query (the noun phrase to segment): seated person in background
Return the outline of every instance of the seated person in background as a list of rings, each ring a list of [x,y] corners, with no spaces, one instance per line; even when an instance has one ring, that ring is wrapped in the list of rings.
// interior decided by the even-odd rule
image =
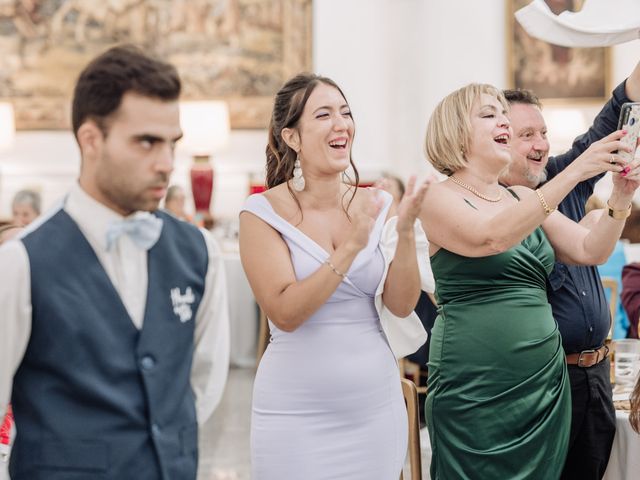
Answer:
[[[638,331],[638,327],[640,311],[640,263],[635,262],[625,266],[622,271],[622,285],[621,302],[627,314],[629,322],[626,338],[639,338]]]
[[[186,196],[183,188],[177,185],[173,185],[168,188],[166,196],[164,209],[178,218],[182,220],[189,220],[184,209]]]
[[[19,225],[26,226],[41,214],[41,197],[39,193],[33,190],[25,189],[16,193],[12,202],[12,212],[13,218],[12,222]]]

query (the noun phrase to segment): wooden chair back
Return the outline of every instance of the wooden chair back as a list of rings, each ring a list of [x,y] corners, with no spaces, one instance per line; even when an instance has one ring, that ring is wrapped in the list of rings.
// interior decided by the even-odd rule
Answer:
[[[610,317],[611,319],[609,332],[607,338],[608,340],[612,339],[614,323],[618,306],[618,284],[615,278],[608,277],[601,277],[602,284],[605,290],[610,290],[610,295],[609,299]]]
[[[408,446],[410,473],[410,480],[422,480],[422,466],[420,436],[420,427],[418,405],[418,392],[416,386],[411,380],[401,378],[403,394],[407,408],[408,420],[408,427],[409,437]],[[403,474],[401,471],[400,480],[403,480]]]

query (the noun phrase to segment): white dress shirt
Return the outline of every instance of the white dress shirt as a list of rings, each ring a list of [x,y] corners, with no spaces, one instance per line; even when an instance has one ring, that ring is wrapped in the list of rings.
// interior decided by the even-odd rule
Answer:
[[[206,231],[202,230],[208,253],[209,263],[206,275],[204,294],[197,313],[194,337],[194,355],[191,376],[191,385],[195,394],[198,423],[202,425],[215,409],[221,398],[228,373],[229,357],[229,314],[224,266],[220,250],[216,242]],[[137,247],[127,235],[121,235],[110,250],[106,251],[106,233],[109,223],[124,218],[95,200],[76,184],[62,206],[54,209],[26,229],[23,235],[36,228],[62,208],[75,221],[95,252],[97,257],[120,296],[136,328],[142,329],[148,282],[147,269],[147,251]],[[0,303],[2,307],[0,315],[0,420],[10,400],[13,377],[22,360],[30,337],[31,325],[30,267],[27,253],[22,241],[10,241],[0,247]],[[65,272],[51,272],[51,281],[55,282],[56,275],[61,275]],[[138,212],[133,215],[152,215],[147,212]]]
[[[375,306],[379,316],[382,328],[388,340],[394,355],[399,359],[416,352],[428,340],[428,335],[418,315],[413,310],[408,316],[403,318],[395,316],[383,303],[382,296],[390,265],[395,255],[398,241],[398,234],[396,228],[398,216],[394,216],[386,221],[381,237],[379,245],[385,261],[385,269],[376,291]],[[414,222],[414,234],[416,246],[416,250],[422,290],[428,293],[435,293],[435,282],[430,263],[429,254],[429,243],[419,219]]]

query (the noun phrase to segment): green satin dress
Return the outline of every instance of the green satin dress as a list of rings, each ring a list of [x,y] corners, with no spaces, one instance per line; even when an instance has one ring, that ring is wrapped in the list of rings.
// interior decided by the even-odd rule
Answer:
[[[529,479],[552,480],[559,478],[567,452],[571,415],[570,392],[560,335],[546,296],[546,279],[554,264],[554,253],[542,230],[538,228],[520,244],[501,254],[478,258],[463,257],[441,248],[430,260],[436,281],[436,294],[440,307],[431,338],[426,416],[432,447],[431,479],[436,480],[470,479],[477,480]]]

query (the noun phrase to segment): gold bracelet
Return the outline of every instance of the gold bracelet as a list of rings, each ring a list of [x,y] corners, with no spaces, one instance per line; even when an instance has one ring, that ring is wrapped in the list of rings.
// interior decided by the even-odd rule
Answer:
[[[329,266],[332,271],[339,276],[343,278],[346,278],[346,274],[345,274],[341,272],[327,259],[324,263]]]
[[[554,210],[555,212],[555,208],[550,208],[545,199],[543,194],[539,188],[535,190],[535,191],[544,210],[545,215],[550,215]]]
[[[609,201],[607,201],[608,213],[608,215],[612,218],[616,220],[624,220],[630,216],[631,214],[632,204],[630,204],[628,208],[623,210],[616,210],[611,207],[609,203]]]

